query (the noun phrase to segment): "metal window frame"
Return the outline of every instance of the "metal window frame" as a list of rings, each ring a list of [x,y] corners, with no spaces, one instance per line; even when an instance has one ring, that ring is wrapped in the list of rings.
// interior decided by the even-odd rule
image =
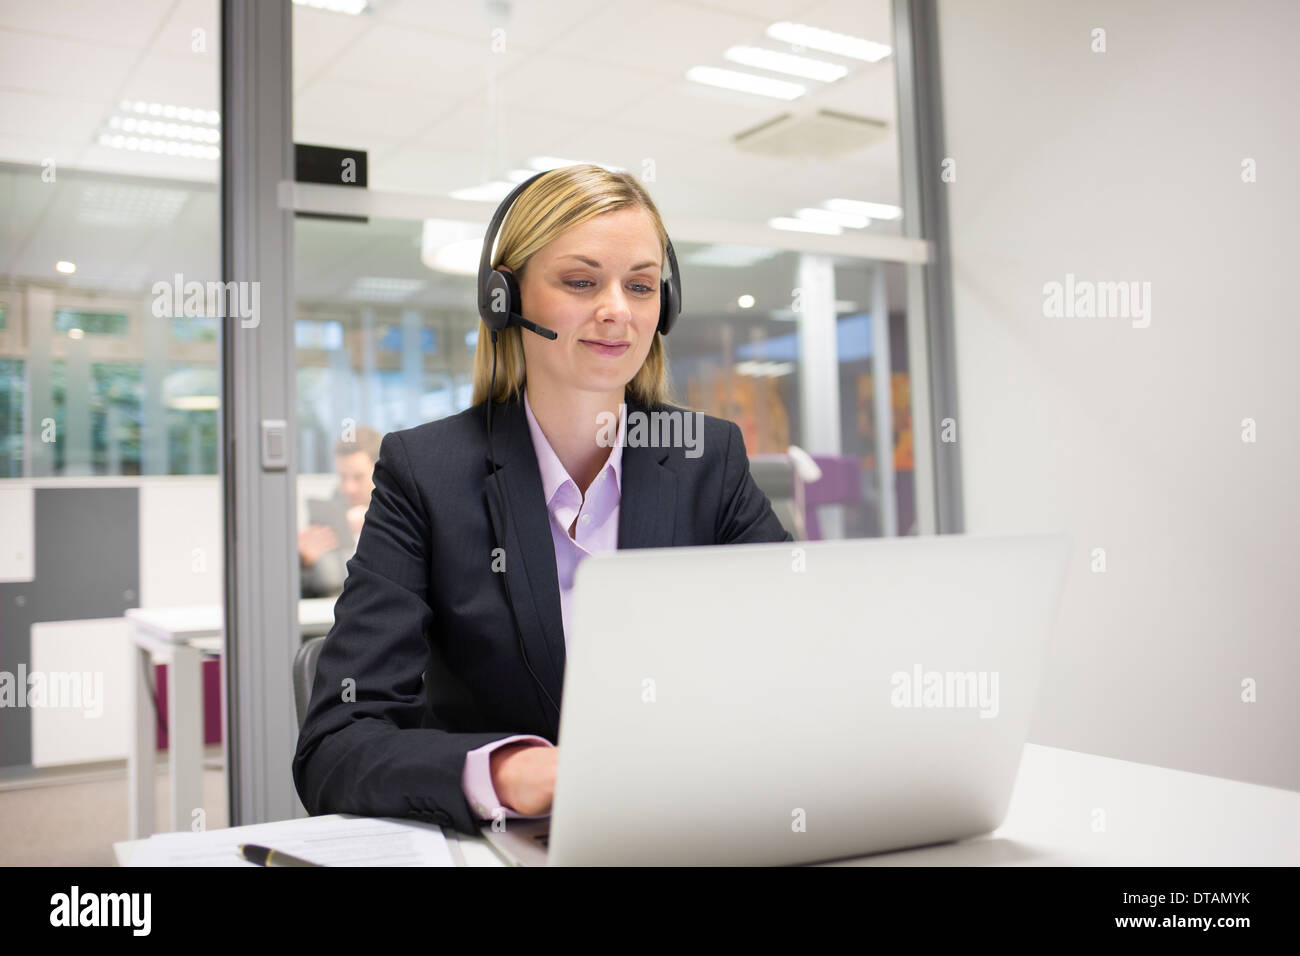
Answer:
[[[911,358],[915,468],[918,531],[923,534],[963,533],[965,525],[959,441],[942,442],[942,423],[947,418],[960,425],[946,188],[939,175],[945,158],[936,0],[894,0],[893,15],[899,108],[900,165],[903,193],[905,236],[930,241],[931,255],[927,264],[907,264],[909,353]]]
[[[221,478],[225,524],[225,686],[223,724],[227,769],[229,825],[235,826],[304,816],[290,773],[298,731],[292,692],[292,663],[300,641],[296,607],[300,587],[296,543],[297,449],[289,439],[287,468],[265,470],[260,452],[263,420],[285,420],[289,437],[296,434],[295,355],[293,344],[293,215],[276,202],[280,182],[293,179],[292,110],[292,9],[290,0],[221,0],[222,179],[221,184],[222,281],[260,282],[258,324],[245,327],[239,317],[224,319],[221,336]]]

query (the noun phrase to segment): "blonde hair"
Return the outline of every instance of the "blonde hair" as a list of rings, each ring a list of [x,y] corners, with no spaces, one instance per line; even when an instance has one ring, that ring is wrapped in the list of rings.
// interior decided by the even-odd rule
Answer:
[[[539,177],[515,200],[502,226],[491,262],[492,268],[507,267],[522,285],[523,274],[532,256],[567,230],[601,214],[627,208],[642,208],[648,213],[659,237],[665,272],[668,268],[666,250],[668,237],[659,212],[646,190],[632,174],[612,172],[596,165],[580,164],[554,169]],[[491,397],[494,403],[520,397],[527,377],[522,336],[529,333],[514,325],[498,332],[496,385]],[[625,388],[632,398],[649,407],[672,402],[663,337],[656,332],[644,363]],[[471,405],[487,400],[492,376],[493,354],[490,330],[480,317],[474,364],[474,381]]]

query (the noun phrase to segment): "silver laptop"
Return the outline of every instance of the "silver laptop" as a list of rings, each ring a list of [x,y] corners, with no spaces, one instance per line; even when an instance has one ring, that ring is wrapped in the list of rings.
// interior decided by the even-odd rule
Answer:
[[[504,831],[482,831],[507,862],[526,865],[773,865],[827,861],[971,837],[994,830],[1003,821],[1038,695],[1039,682],[1064,583],[1069,542],[1065,535],[947,536],[628,550],[590,557],[578,568],[562,705],[556,790],[549,818],[505,821]]]

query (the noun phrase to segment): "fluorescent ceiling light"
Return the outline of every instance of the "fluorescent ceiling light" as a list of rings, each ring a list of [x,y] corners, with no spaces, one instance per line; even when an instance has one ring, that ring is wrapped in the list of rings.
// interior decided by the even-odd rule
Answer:
[[[789,362],[756,361],[752,360],[738,363],[734,366],[734,370],[741,375],[760,377],[777,377],[789,374],[794,371],[794,364]]]
[[[678,259],[692,265],[733,268],[747,268],[780,254],[780,250],[770,248],[728,244],[714,244],[686,255],[677,252]]]
[[[75,264],[69,261],[63,260],[56,261],[55,267],[57,272],[64,274],[73,274],[76,270]]]
[[[612,172],[624,172],[626,168],[615,165],[588,160],[567,159],[553,156],[536,156],[528,159],[528,164],[536,171],[546,171],[567,166],[583,164],[595,165]]]
[[[793,100],[804,94],[807,88],[801,84],[768,78],[742,72],[705,66],[697,66],[689,69],[685,75],[689,79],[702,84],[784,100]]]
[[[870,224],[871,220],[864,216],[843,212],[812,208],[802,208],[796,211],[796,217],[812,222],[827,223],[857,229],[864,228]]]
[[[625,172],[623,167],[583,160],[572,160],[548,156],[536,156],[527,160],[532,169],[514,169],[506,174],[506,178],[479,185],[455,190],[449,194],[451,198],[471,201],[492,202],[498,203],[505,199],[516,186],[537,173],[571,165],[584,164],[596,165],[613,172]]]
[[[75,216],[77,223],[108,226],[131,226],[135,225],[166,226],[174,221],[189,198],[189,193],[176,189],[143,187],[113,183],[95,183],[84,186]]]
[[[113,130],[193,142],[216,143],[220,142],[220,131],[214,127],[141,118],[112,116],[107,124]]]
[[[168,407],[176,410],[189,411],[204,411],[217,410],[219,406],[219,397],[215,395],[185,395],[172,398],[167,403]]]
[[[828,83],[842,78],[849,72],[847,68],[836,64],[783,52],[748,46],[734,46],[725,51],[724,56],[727,60],[744,65]]]
[[[796,312],[792,308],[786,307],[781,309],[774,310],[769,313],[769,318],[776,321],[786,321],[797,322],[802,318],[801,314]],[[837,315],[841,313],[855,313],[858,309],[858,303],[854,301],[837,299],[834,303],[834,308]]]
[[[356,279],[346,293],[349,298],[365,300],[390,301],[400,301],[408,298],[427,284],[424,280],[380,277],[361,277]]]
[[[424,220],[421,238],[421,262],[432,270],[459,275],[476,275],[481,252],[485,228],[483,224],[434,219]]]
[[[887,45],[849,35],[786,21],[770,24],[765,34],[770,38],[789,43],[794,46],[817,50],[874,63],[890,55],[892,48]]]
[[[323,10],[351,15],[358,15],[365,11],[368,5],[367,0],[292,0],[295,4]]]
[[[528,165],[539,171],[543,171],[578,164],[578,160],[567,159],[551,156],[535,156],[528,160]]]
[[[126,114],[134,114],[138,116],[150,116],[167,120],[178,120],[184,123],[197,123],[218,126],[220,122],[220,112],[204,108],[178,106],[141,101],[121,100],[118,105],[119,112]]]
[[[100,145],[110,148],[204,159],[217,159],[221,153],[217,146],[157,139],[150,137],[140,137],[106,133],[100,135],[98,141]]]
[[[436,249],[427,257],[422,256],[422,262],[431,269],[446,273],[467,276],[477,275],[482,248],[482,239],[468,239],[447,244]]]
[[[901,208],[894,205],[879,203],[835,198],[828,200],[823,204],[828,210],[864,216],[875,219],[892,220],[900,218],[903,212]]]
[[[220,114],[213,110],[142,101],[121,100],[118,105],[119,115],[111,115],[106,122],[107,129],[98,136],[99,145],[110,148],[203,159],[217,159],[220,155]]]
[[[451,198],[463,200],[485,202],[501,202],[518,184],[502,180],[498,180],[486,184],[454,190],[449,194]]]
[[[776,217],[768,220],[768,226],[773,229],[823,234],[828,235],[841,235],[843,230],[839,225],[832,223],[820,223],[809,220],[786,217]]]

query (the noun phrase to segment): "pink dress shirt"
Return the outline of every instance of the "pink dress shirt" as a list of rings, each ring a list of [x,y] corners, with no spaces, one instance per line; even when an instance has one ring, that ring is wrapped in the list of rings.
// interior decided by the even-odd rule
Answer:
[[[620,432],[606,463],[584,495],[563,466],[542,431],[532,411],[525,386],[524,404],[549,516],[557,569],[565,641],[568,646],[572,586],[577,567],[586,556],[617,550],[623,436]],[[498,812],[506,818],[541,818],[550,814],[524,815],[501,805],[491,781],[489,755],[495,749],[513,742],[524,741],[550,746],[550,741],[535,735],[515,735],[491,743],[467,753],[462,775],[462,789],[472,811],[482,819],[493,819]],[[577,518],[573,537],[568,531]]]

